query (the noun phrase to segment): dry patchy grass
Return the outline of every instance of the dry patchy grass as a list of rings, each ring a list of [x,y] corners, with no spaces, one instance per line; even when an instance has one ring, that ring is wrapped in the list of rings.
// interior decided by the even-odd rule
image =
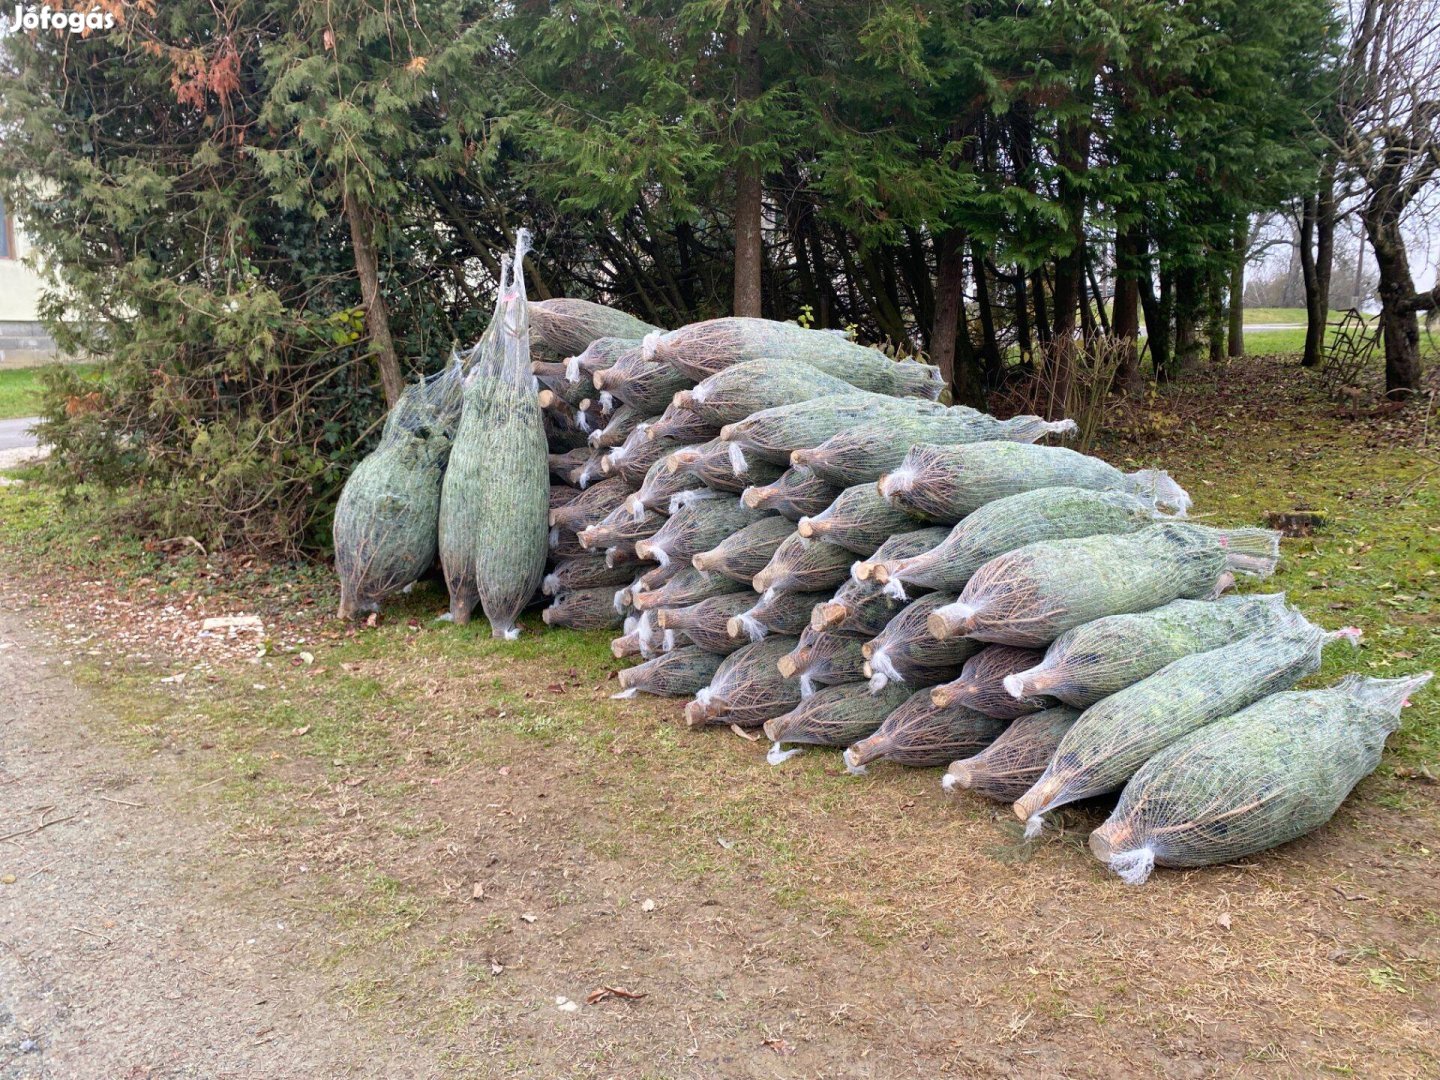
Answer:
[[[119,720],[109,733],[142,751],[183,754],[196,783],[189,797],[226,823],[216,858],[234,869],[233,895],[276,898],[313,926],[311,960],[333,973],[337,997],[369,1022],[436,1046],[458,1074],[583,1076],[1210,1075],[1244,1072],[1434,1075],[1440,911],[1434,897],[1440,803],[1432,783],[1440,717],[1434,692],[1417,702],[1381,769],[1320,833],[1239,865],[1157,875],[1141,890],[1107,877],[1081,846],[1104,806],[1069,807],[1044,843],[1024,845],[1006,807],[941,795],[936,772],[876,766],[868,777],[846,776],[837,754],[813,751],[777,769],[764,764],[762,747],[721,731],[685,732],[673,701],[612,701],[605,636],[552,631],[497,645],[481,629],[434,625],[442,595],[421,589],[368,631],[330,621],[329,582],[255,567],[220,570],[195,557],[127,549],[131,575],[98,575],[93,543],[68,548],[60,529],[44,547],[54,568],[44,590],[10,561],[10,596],[27,590]],[[1113,461],[1168,465],[1214,522],[1262,524],[1266,511],[1311,506],[1330,519],[1321,535],[1288,544],[1278,584],[1318,621],[1364,625],[1370,641],[1360,653],[1328,660],[1326,679],[1343,669],[1391,674],[1440,663],[1435,603],[1440,509],[1417,411],[1347,422],[1273,361],[1209,372],[1126,416],[1128,430],[1149,432],[1102,448]],[[217,640],[173,657],[203,615],[232,612],[238,603],[267,616],[268,643]],[[0,494],[0,535],[8,545],[51,528],[46,493]],[[561,1012],[554,1004],[609,983],[649,994]],[[154,650],[139,648],[149,618],[181,629]]]

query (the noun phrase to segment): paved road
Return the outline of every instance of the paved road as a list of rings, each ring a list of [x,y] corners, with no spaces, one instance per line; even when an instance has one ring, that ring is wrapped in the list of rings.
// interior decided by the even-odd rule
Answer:
[[[30,429],[40,419],[35,417],[0,420],[0,451],[15,449],[28,449],[36,446],[36,440]]]

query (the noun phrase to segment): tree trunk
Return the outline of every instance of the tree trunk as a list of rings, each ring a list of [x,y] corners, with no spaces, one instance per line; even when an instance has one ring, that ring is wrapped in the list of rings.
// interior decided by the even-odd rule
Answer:
[[[1318,347],[1323,352],[1325,330],[1329,315],[1331,284],[1334,261],[1335,234],[1337,223],[1337,202],[1335,190],[1337,164],[1333,156],[1328,156],[1321,170],[1320,187],[1317,203],[1315,272],[1318,307],[1321,325]]]
[[[761,235],[762,229],[762,190],[759,165],[748,158],[737,165],[734,222],[735,237],[733,303],[733,315],[758,318],[762,316],[762,297],[761,293],[762,263]]]
[[[1138,396],[1142,388],[1138,360],[1139,302],[1140,291],[1138,277],[1140,271],[1137,247],[1132,234],[1127,230],[1119,230],[1116,235],[1115,246],[1116,267],[1111,332],[1123,345],[1121,360],[1115,376],[1115,388],[1130,396]]]
[[[1052,418],[1063,415],[1074,374],[1075,357],[1078,346],[1075,337],[1080,315],[1079,307],[1084,302],[1084,280],[1086,253],[1084,222],[1086,203],[1085,187],[1075,178],[1087,171],[1091,137],[1089,117],[1084,120],[1070,120],[1062,124],[1058,146],[1059,181],[1058,185],[1059,203],[1065,214],[1069,236],[1069,250],[1057,258],[1055,264],[1053,343],[1050,351],[1051,373],[1050,397]]]
[[[872,315],[884,336],[891,341],[899,343],[905,336],[905,325],[898,298],[895,292],[895,283],[888,256],[883,256],[874,249],[861,252],[860,267],[864,273],[872,303]]]
[[[1143,258],[1143,271],[1137,279],[1140,289],[1142,308],[1144,312],[1148,343],[1153,368],[1157,380],[1162,381],[1170,377],[1173,365],[1171,323],[1173,308],[1173,280],[1171,272],[1162,268],[1159,273],[1159,292],[1157,297],[1151,275],[1149,258],[1147,254]]]
[[[1182,266],[1175,271],[1174,302],[1174,368],[1177,373],[1192,368],[1198,359],[1200,346],[1199,319],[1203,301],[1199,269],[1193,266]]]
[[[1094,312],[1090,304],[1091,292],[1087,285],[1087,275],[1083,273],[1077,281],[1079,292],[1079,308],[1081,335],[1081,340],[1087,343],[1095,336],[1096,329]]]
[[[1098,324],[1100,333],[1107,335],[1112,335],[1111,316],[1107,313],[1102,290],[1094,268],[1093,261],[1087,258],[1086,263],[1086,273],[1089,286],[1090,295],[1095,301],[1094,317]]]
[[[1306,307],[1306,333],[1301,363],[1302,367],[1314,367],[1320,363],[1325,325],[1325,308],[1319,289],[1314,243],[1319,198],[1314,194],[1305,196],[1302,207],[1299,241],[1299,248]]]
[[[934,324],[930,334],[930,362],[938,367],[946,384],[953,387],[955,379],[955,352],[959,320],[963,314],[964,250],[962,236],[953,230],[948,230],[936,236],[937,266],[936,275]]]
[[[982,329],[981,361],[987,383],[992,386],[998,385],[1003,374],[1003,364],[999,351],[988,279],[985,269],[984,254],[978,243],[971,242],[971,265],[976,287],[976,301]]]
[[[1035,328],[1038,340],[1042,349],[1049,345],[1051,338],[1051,331],[1047,313],[1045,286],[1043,270],[1037,268],[1031,275],[1032,300],[1035,317]]]
[[[1225,326],[1224,302],[1227,277],[1221,274],[1221,263],[1213,262],[1207,265],[1206,275],[1206,309],[1208,358],[1211,363],[1217,363],[1225,354]]]
[[[362,301],[365,311],[365,323],[372,350],[375,354],[381,383],[388,405],[394,407],[404,388],[404,379],[394,345],[389,323],[388,308],[379,284],[377,255],[372,220],[353,193],[347,189],[344,194],[343,205],[350,229],[355,265],[360,280]]]
[[[937,236],[937,270],[930,358],[940,369],[950,389],[953,403],[981,407],[984,403],[984,396],[973,352],[968,346],[968,333],[962,335],[962,330],[968,331],[965,321],[964,288],[965,245],[963,235],[956,230],[949,230]],[[956,350],[963,340],[967,347]]]
[[[1231,357],[1244,357],[1243,321],[1245,264],[1248,251],[1249,231],[1248,219],[1242,216],[1237,222],[1231,256],[1229,279],[1227,354]]]
[[[921,329],[922,336],[928,339],[935,320],[935,302],[927,249],[921,234],[915,230],[906,227],[905,257],[900,262],[902,281],[911,301],[915,325]]]
[[[1026,290],[1026,279],[1023,269],[1017,266],[1014,272],[1014,319],[1016,328],[1017,342],[1022,362],[1030,360],[1033,350]]]
[[[1414,304],[1416,293],[1399,224],[1399,212],[1373,199],[1362,216],[1379,271],[1378,295],[1381,305],[1380,322],[1383,334],[1387,396],[1398,399],[1407,397],[1420,390],[1421,369],[1418,316]]]
[[[693,226],[687,221],[678,221],[675,227],[678,267],[677,290],[684,309],[684,315],[693,319],[698,312],[697,297],[697,276],[694,269],[692,257],[692,249],[694,242]]]
[[[736,167],[736,197],[734,215],[735,248],[734,256],[733,311],[734,316],[762,317],[762,279],[763,267],[762,236],[763,192],[760,162],[748,151],[746,131],[740,131],[740,151]],[[739,93],[742,100],[749,101],[760,95],[761,82],[758,20],[752,19],[747,30],[738,43]]]

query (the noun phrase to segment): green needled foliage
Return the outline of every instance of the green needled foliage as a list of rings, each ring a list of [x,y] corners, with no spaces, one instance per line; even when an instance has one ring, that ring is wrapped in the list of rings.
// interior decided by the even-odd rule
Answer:
[[[672,650],[639,665],[619,672],[618,678],[622,691],[614,697],[627,698],[639,693],[671,697],[689,697],[709,683],[714,676],[723,658],[697,647],[691,646]]]
[[[567,378],[573,381],[589,380],[593,383],[593,377],[600,371],[611,367],[640,348],[640,340],[623,337],[602,337],[592,341],[575,355],[569,357],[564,364]]]
[[[624,617],[616,608],[614,601],[615,588],[611,587],[591,587],[567,590],[556,596],[550,605],[542,611],[542,619],[547,625],[581,630],[621,628]]]
[[[993,644],[985,647],[965,662],[958,677],[952,681],[934,687],[930,693],[936,706],[963,706],[1000,719],[1014,719],[1058,704],[1055,698],[1043,696],[1016,697],[1005,687],[1005,680],[1024,670],[1030,669],[1043,658],[1043,653],[1038,650],[1007,645]]]
[[[542,593],[553,597],[575,589],[592,588],[607,586],[613,590],[630,581],[633,576],[628,566],[608,567],[603,553],[596,552],[558,561],[542,581]]]
[[[584,527],[578,534],[579,543],[588,550],[601,551],[622,544],[633,544],[654,535],[665,523],[668,518],[654,511],[646,511],[637,519],[625,503],[621,503],[595,524]]]
[[[835,544],[807,538],[797,532],[790,535],[780,544],[765,567],[754,575],[752,582],[755,591],[818,592],[837,587],[847,579],[852,561],[851,553]]]
[[[650,438],[669,439],[687,445],[702,443],[718,437],[719,428],[694,411],[676,406],[673,402],[656,419],[648,423],[646,429]]]
[[[361,612],[377,611],[383,598],[409,586],[432,566],[437,554],[439,509],[442,479],[461,411],[461,366],[453,365],[441,373],[407,387],[387,418],[380,446],[357,465],[347,481],[336,508],[333,529],[337,573],[341,583],[340,618],[349,618]]]
[[[719,436],[736,446],[736,474],[743,472],[743,461],[752,456],[787,466],[793,451],[818,445],[841,431],[858,423],[915,415],[944,415],[948,409],[938,402],[890,397],[880,394],[855,391],[816,398],[763,410],[722,428]]]
[[[798,524],[799,535],[835,544],[857,555],[869,558],[891,536],[913,530],[924,523],[917,517],[888,503],[871,484],[862,484],[843,490],[825,510],[815,516],[801,518]]]
[[[543,395],[547,390],[573,409],[580,407],[583,402],[598,398],[598,391],[588,376],[583,375],[577,379],[572,379],[563,361],[532,361],[532,371],[542,389],[541,408],[550,408],[550,403]]]
[[[683,630],[694,643],[713,653],[726,655],[749,643],[747,636],[730,634],[728,625],[732,619],[750,608],[754,601],[753,594],[747,590],[733,592],[708,598],[686,607],[660,608],[655,613],[656,624],[664,630]]]
[[[686,722],[689,727],[732,724],[742,727],[758,727],[772,717],[780,715],[792,708],[800,699],[798,681],[780,674],[778,660],[794,648],[796,639],[773,634],[759,642],[742,647],[727,657],[717,670],[710,684],[698,692],[686,709]]]
[[[890,713],[903,704],[909,695],[907,688],[893,686],[874,694],[861,683],[827,687],[802,700],[789,712],[765,721],[765,735],[778,746],[787,743],[842,747],[847,746],[873,733]]]
[[[828,332],[806,329],[794,323],[748,318],[724,318],[693,324],[645,339],[643,347],[645,358],[664,361],[698,379],[704,379],[736,363],[760,359],[800,360],[859,389],[885,395],[937,399],[945,385],[936,368],[923,364],[893,361],[882,353]]]
[[[858,388],[839,377],[827,374],[802,361],[767,358],[738,363],[707,377],[690,389],[677,392],[673,402],[677,409],[689,410],[718,427],[743,420],[756,412],[814,398],[854,392]]]
[[[884,594],[880,584],[855,578],[853,574],[840,585],[831,601],[817,606],[813,611],[811,625],[814,629],[867,638],[877,635],[895,614],[905,607],[907,603]],[[935,527],[895,535],[888,540],[874,553],[877,558],[902,557],[928,549],[943,539],[947,530]]]
[[[765,591],[753,605],[731,619],[727,625],[727,632],[733,640],[755,642],[772,633],[793,637],[798,636],[808,625],[812,610],[816,604],[829,598],[830,592],[790,592],[771,589]]]
[[[548,512],[548,525],[577,533],[606,519],[615,509],[623,504],[631,493],[629,485],[622,478],[614,477],[590,484],[576,497]]]
[[[846,764],[853,770],[862,769],[871,762],[881,759],[912,767],[942,766],[961,758],[972,756],[986,747],[1010,725],[1008,721],[998,720],[962,706],[940,707],[931,702],[928,691],[922,690],[915,693],[889,715],[874,734],[856,743],[845,751]]]
[[[983,413],[953,409],[942,415],[900,416],[859,424],[841,431],[814,448],[794,450],[790,456],[791,464],[808,467],[823,479],[842,487],[876,483],[880,476],[899,467],[910,448],[916,444],[949,445],[988,441],[1009,441],[1031,443],[1047,436],[1068,434],[1076,429],[1073,420],[1048,421],[1036,416],[1018,416],[1001,422]]]
[[[633,487],[638,488],[653,464],[681,447],[681,443],[676,440],[651,437],[647,422],[641,422],[627,437],[624,443],[610,450],[601,461],[600,470],[603,477],[618,476]]]
[[[677,471],[669,468],[668,455],[651,465],[639,487],[633,494],[626,497],[623,504],[637,517],[643,517],[646,510],[669,514],[674,498],[688,492],[705,492],[707,497],[719,493],[709,492],[700,478],[692,473]]]
[[[881,632],[861,647],[866,660],[864,671],[872,690],[876,691],[893,683],[904,684],[912,691],[918,687],[930,686],[952,677],[964,663],[983,647],[980,643],[967,638],[936,639],[929,633],[926,622],[931,613],[951,600],[951,594],[935,593],[916,599],[894,616]]]
[[[696,569],[717,572],[748,587],[754,578],[771,560],[776,551],[787,539],[795,534],[795,524],[776,514],[761,519],[728,536],[715,547],[692,557],[692,564]]]
[[[684,373],[665,363],[643,359],[641,349],[634,349],[622,354],[613,366],[596,371],[593,376],[594,385],[601,391],[609,394],[647,416],[657,416],[663,412],[677,394],[695,385],[694,380]]]
[[[1005,686],[1014,697],[1046,694],[1081,709],[1144,678],[1185,655],[1207,651],[1280,624],[1291,616],[1283,594],[1256,596],[1232,596],[1213,601],[1177,600],[1146,612],[1099,618],[1060,635],[1037,664],[1007,676]]]
[[[1104,699],[1087,709],[1059,746],[1053,760],[1035,785],[1015,802],[1015,812],[1032,833],[1040,830],[1043,814],[1067,803],[1120,788],[1148,758],[1184,735],[1278,691],[1284,690],[1319,668],[1323,646],[1334,637],[1349,636],[1348,630],[1331,636],[1293,611],[1285,624],[1208,651],[1182,657],[1144,679]]]
[[[900,467],[880,478],[877,489],[897,507],[924,518],[953,524],[988,503],[1008,496],[1041,488],[1063,486],[1125,491],[1153,498],[1158,504],[1182,512],[1189,506],[1189,497],[1165,473],[1146,470],[1127,475],[1102,460],[1059,447],[1003,442],[984,442],[965,445],[916,447],[907,453]]]
[[[674,563],[681,567],[687,566],[696,554],[709,550],[731,534],[760,519],[764,514],[745,506],[733,495],[719,494],[718,497],[698,500],[678,508],[655,535],[636,544],[636,551],[642,558],[655,561],[664,566]]]
[[[1175,741],[1149,759],[1127,785],[1111,817],[1090,836],[1094,855],[1131,884],[1143,883],[1153,866],[1190,867],[1231,861],[1300,837],[1327,822],[1357,783],[1377,767],[1386,738],[1399,727],[1400,707],[1432,677],[1430,673],[1384,681],[1350,675],[1332,688],[1275,694]]]
[[[389,396],[481,331],[507,237],[522,218],[544,230],[525,270],[536,302],[537,359],[557,361],[598,331],[637,335],[741,310],[779,319],[710,343],[699,362],[774,357],[778,341],[842,378],[910,381],[899,392],[939,389],[932,372],[807,326],[846,327],[893,353],[927,353],[962,401],[1013,378],[1012,357],[1044,370],[1045,342],[1135,333],[1135,283],[1144,295],[1147,353],[1164,378],[1181,378],[1215,328],[1254,215],[1327,199],[1340,22],[1334,4],[1068,3],[1060,5],[684,4],[595,0],[496,6],[450,3],[299,5],[237,0],[223,9],[180,0],[163,5],[117,5],[115,29],[89,36],[17,33],[5,36],[0,189],[55,285],[41,312],[63,352],[102,360],[95,378],[66,371],[44,408],[57,471],[90,484],[145,493],[126,509],[153,536],[194,535],[208,545],[320,552],[344,477],[370,448]],[[1086,274],[1115,292],[1098,305]]]
[[[820,686],[863,681],[863,659],[862,646],[865,639],[820,631],[808,625],[800,632],[796,647],[777,663],[782,674],[799,678],[802,697],[809,697]]]
[[[595,450],[608,450],[619,446],[625,442],[630,434],[650,415],[642,409],[629,405],[621,405],[612,412],[599,430],[591,431],[588,442]]]
[[[696,603],[702,600],[736,591],[734,581],[720,574],[686,567],[656,590],[636,593],[631,600],[636,609],[642,611],[667,607],[681,607]]]
[[[478,357],[466,378],[465,403],[442,490],[440,514],[440,552],[451,597],[450,616],[457,622],[466,622],[478,600],[496,638],[518,638],[518,615],[538,589],[544,574],[547,550],[548,478],[547,451],[530,363],[524,279],[521,267],[530,239],[523,229],[517,239],[514,281],[503,281],[495,319],[477,349]]]
[[[581,354],[599,339],[639,340],[658,328],[615,308],[579,299],[556,298],[531,302],[528,306],[531,338],[553,353],[566,358]]]
[[[1278,558],[1279,533],[1256,529],[1223,530],[1188,524],[1166,523],[1125,535],[1104,535],[1031,544],[992,559],[970,578],[956,603],[935,611],[929,625],[936,637],[969,636],[987,641],[1026,646],[1047,646],[1067,630],[1103,616],[1148,610],[1177,599],[1217,595],[1237,572],[1263,577],[1272,573]]]
[[[949,767],[942,783],[945,790],[963,789],[994,800],[1010,803],[1029,789],[1049,765],[1060,742],[1079,717],[1080,712],[1067,706],[1058,706],[1031,713],[1014,720],[988,747],[971,757],[955,761]]]
[[[717,438],[707,442],[682,448],[671,453],[667,459],[667,467],[675,471],[693,474],[712,490],[739,493],[753,483],[766,483],[777,479],[783,470],[781,466],[762,461],[748,462],[742,472],[737,473],[732,464],[729,445]]]
[[[742,501],[756,509],[773,511],[796,523],[803,517],[818,514],[831,504],[841,490],[822,480],[809,469],[792,466],[771,484],[747,487],[742,493]]]
[[[1161,517],[1150,500],[1124,492],[1053,486],[1010,496],[983,505],[958,523],[942,543],[930,551],[902,560],[865,564],[859,571],[888,586],[893,594],[903,599],[905,584],[959,593],[974,573],[993,558],[1031,543],[1137,531],[1156,522]]]
[[[334,522],[336,569],[341,581],[340,618],[350,618],[363,612],[378,611],[382,599],[410,585],[432,567],[437,553],[437,527],[442,477],[450,451],[450,438],[439,434],[424,439],[404,434],[384,443],[355,467],[339,499]]]

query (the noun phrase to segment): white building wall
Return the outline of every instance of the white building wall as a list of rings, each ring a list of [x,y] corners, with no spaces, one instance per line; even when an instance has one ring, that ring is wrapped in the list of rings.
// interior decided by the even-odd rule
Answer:
[[[43,285],[40,276],[26,261],[31,252],[30,243],[12,219],[3,223],[9,230],[9,257],[0,257],[0,367],[25,366],[54,360],[57,354],[54,343],[39,322],[38,307]]]

